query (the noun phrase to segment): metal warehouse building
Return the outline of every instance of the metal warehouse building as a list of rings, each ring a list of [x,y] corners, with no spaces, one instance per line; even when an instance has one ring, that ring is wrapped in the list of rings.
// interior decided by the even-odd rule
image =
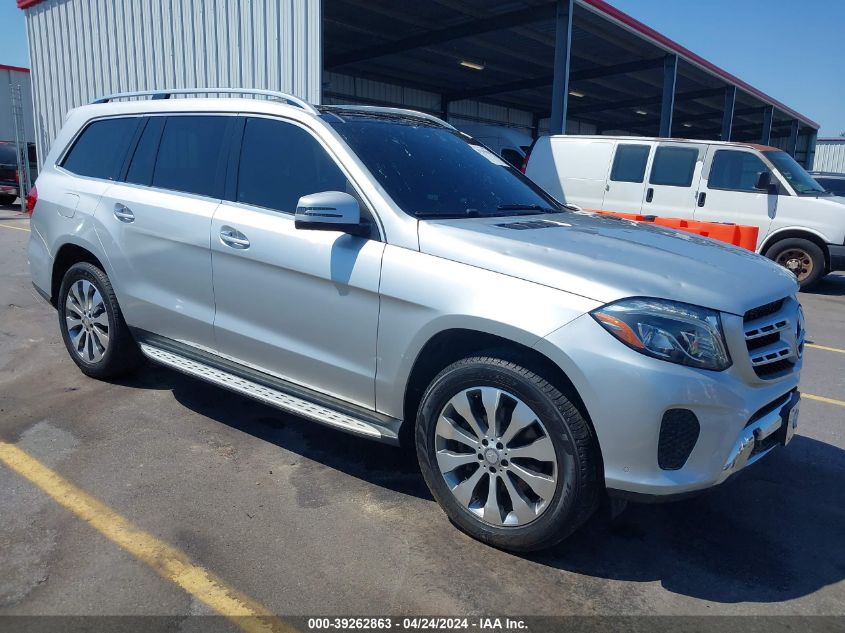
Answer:
[[[361,103],[408,107],[440,115],[458,125],[471,121],[519,128],[535,136],[543,132],[612,133],[755,141],[778,145],[811,166],[818,124],[600,0],[430,0],[412,3],[389,0],[17,0],[26,13],[39,144],[45,150],[60,129],[66,111],[104,94],[127,91],[207,86],[260,88],[287,91],[316,103]]]
[[[845,137],[839,138],[829,138],[819,139],[816,148],[814,160],[812,166],[813,170],[829,172],[840,172],[845,173]]]

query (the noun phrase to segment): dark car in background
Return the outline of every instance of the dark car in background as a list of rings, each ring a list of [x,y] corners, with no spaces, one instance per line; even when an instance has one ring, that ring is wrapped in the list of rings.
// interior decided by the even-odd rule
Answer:
[[[19,194],[20,190],[18,163],[16,153],[16,147],[14,141],[0,141],[0,205],[12,205]],[[30,174],[30,182],[34,182],[37,175],[37,165],[35,144],[29,143],[27,149]]]
[[[814,171],[810,172],[810,174],[825,190],[831,192],[836,196],[845,198],[845,173]]]

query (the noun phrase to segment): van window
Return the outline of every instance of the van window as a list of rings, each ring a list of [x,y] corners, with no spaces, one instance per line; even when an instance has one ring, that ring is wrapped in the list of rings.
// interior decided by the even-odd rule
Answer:
[[[326,191],[341,191],[355,195],[344,174],[316,139],[309,133],[296,125],[262,118],[247,118],[240,157],[236,201],[285,212],[294,213],[300,196]]]
[[[683,187],[687,187],[691,185],[698,154],[697,148],[673,147],[661,146],[656,149],[649,180],[649,184]]]
[[[162,132],[166,118],[158,116],[149,118],[135,150],[125,179],[126,182],[145,185],[151,185],[154,167]]]
[[[714,155],[711,165],[708,181],[708,188],[715,189],[722,189],[753,192],[759,193],[755,186],[759,172],[769,171],[765,164],[753,153],[734,150],[717,150]]]
[[[610,180],[618,182],[626,182],[639,183],[643,182],[650,148],[648,145],[619,144],[617,147],[611,171]]]
[[[223,151],[225,134],[230,117],[216,116],[173,116],[167,118],[160,143],[152,181],[153,186],[162,188],[208,196],[217,197],[222,189],[222,171]]]
[[[63,168],[77,175],[113,180],[117,177],[140,120],[138,117],[124,117],[95,121],[88,125],[77,139],[61,164]]]

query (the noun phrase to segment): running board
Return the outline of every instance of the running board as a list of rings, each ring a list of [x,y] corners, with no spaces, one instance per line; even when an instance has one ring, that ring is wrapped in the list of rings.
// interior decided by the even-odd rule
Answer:
[[[253,381],[208,363],[203,362],[142,342],[140,347],[144,355],[153,361],[189,375],[252,398],[285,411],[343,431],[393,444],[398,444],[397,432],[375,421],[369,421],[305,399],[301,397],[261,383]]]

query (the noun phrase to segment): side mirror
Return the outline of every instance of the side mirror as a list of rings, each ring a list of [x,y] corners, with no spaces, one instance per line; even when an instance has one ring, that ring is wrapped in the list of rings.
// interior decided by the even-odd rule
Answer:
[[[769,191],[771,183],[771,175],[769,171],[762,171],[758,173],[754,188],[763,191]]]
[[[360,206],[357,200],[348,193],[336,191],[328,191],[303,196],[298,200],[295,216],[295,228],[300,229],[336,231],[362,236],[368,234],[368,229],[361,222]]]

